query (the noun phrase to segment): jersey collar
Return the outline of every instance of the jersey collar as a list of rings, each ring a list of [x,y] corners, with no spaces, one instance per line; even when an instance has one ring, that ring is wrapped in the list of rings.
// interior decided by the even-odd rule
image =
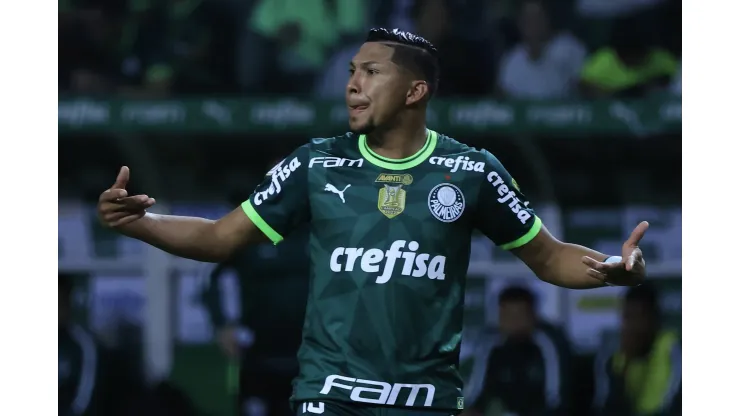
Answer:
[[[366,135],[360,135],[359,140],[359,149],[362,156],[370,163],[379,167],[390,170],[405,170],[417,166],[429,158],[434,151],[436,147],[438,137],[437,132],[427,129],[427,140],[424,146],[417,152],[413,155],[402,159],[392,159],[381,156],[371,150],[367,143]]]

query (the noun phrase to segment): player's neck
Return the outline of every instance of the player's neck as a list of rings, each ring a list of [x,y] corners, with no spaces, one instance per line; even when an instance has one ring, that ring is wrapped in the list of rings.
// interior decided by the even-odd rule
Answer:
[[[393,159],[402,159],[414,155],[426,144],[427,138],[427,131],[426,127],[423,123],[411,128],[405,128],[401,126],[380,132],[375,132],[367,135],[367,143],[371,150],[383,157]]]

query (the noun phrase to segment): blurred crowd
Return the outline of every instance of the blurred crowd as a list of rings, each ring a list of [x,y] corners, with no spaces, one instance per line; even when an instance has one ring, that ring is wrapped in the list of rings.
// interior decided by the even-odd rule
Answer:
[[[671,0],[233,0],[59,0],[59,92],[82,94],[120,94],[131,97],[160,97],[175,94],[284,94],[334,98],[343,98],[349,62],[370,26],[396,27],[421,34],[436,45],[441,54],[441,96],[491,96],[516,99],[559,99],[575,97],[631,97],[669,90],[680,94],[681,1]]]
[[[472,359],[474,367],[465,387],[466,396],[471,399],[472,408],[463,415],[505,416],[510,415],[566,415],[581,414],[590,403],[590,414],[604,416],[650,415],[681,415],[681,349],[677,334],[661,325],[658,293],[649,286],[632,288],[625,293],[621,309],[621,330],[613,337],[605,337],[593,363],[593,378],[585,377],[577,369],[571,344],[561,329],[541,319],[537,313],[537,299],[532,292],[523,287],[512,286],[503,290],[498,297],[498,326],[480,334]]]

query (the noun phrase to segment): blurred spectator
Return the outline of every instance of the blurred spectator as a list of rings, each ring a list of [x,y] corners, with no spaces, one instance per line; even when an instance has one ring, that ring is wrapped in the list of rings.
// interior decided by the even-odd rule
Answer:
[[[489,53],[496,57],[495,61],[499,62],[502,56],[521,41],[521,26],[520,22],[523,7],[527,0],[450,0],[457,4],[455,9],[466,8],[463,19],[458,21],[458,25],[473,33],[480,32],[482,36],[487,37],[493,46],[493,50]],[[551,27],[559,27],[565,16],[569,15],[572,10],[569,0],[548,0],[543,2],[547,7],[548,22]]]
[[[172,73],[164,47],[167,23],[164,17],[164,3],[156,3],[146,0],[129,0],[126,12],[125,22],[121,32],[122,44],[127,47],[121,49],[121,54],[120,70],[125,79],[118,81],[118,92],[130,96],[157,96],[169,94],[173,86]]]
[[[249,248],[234,256],[232,260],[218,265],[211,275],[211,283],[205,295],[206,302],[213,325],[218,329],[218,342],[225,354],[240,366],[240,390],[238,396],[239,406],[249,415],[250,409],[261,408],[266,416],[286,416],[291,414],[288,401],[292,391],[292,379],[297,376],[298,368],[296,353],[300,344],[309,284],[308,229],[301,229],[276,246],[269,242]],[[228,274],[237,277],[239,302],[241,306],[241,316],[231,316],[226,309],[224,291],[228,288],[221,283]]]
[[[229,19],[222,12],[229,3],[198,0],[173,0],[159,1],[137,0],[70,0],[64,4],[64,11],[60,16],[60,40],[59,77],[60,89],[86,94],[121,92],[130,96],[164,95],[173,92],[190,93],[223,91],[233,72],[233,59],[229,60],[233,47],[223,46],[234,38]],[[214,22],[218,22],[219,31],[214,31]]]
[[[505,96],[520,99],[560,99],[573,96],[577,90],[578,76],[587,53],[581,42],[570,34],[556,32],[553,28],[545,2],[536,0],[528,0],[522,3],[519,20],[519,27],[522,41],[503,57],[498,78],[498,88]]]
[[[474,371],[466,390],[470,392],[469,396],[473,401],[472,406],[465,415],[514,414],[518,416],[568,414],[567,399],[569,395],[569,348],[562,342],[558,342],[550,330],[544,330],[538,318],[535,298],[532,292],[525,288],[513,286],[503,290],[499,297],[499,331],[484,348],[486,356]]]
[[[261,0],[245,0],[239,3],[243,6],[239,17],[238,32],[235,46],[236,50],[235,65],[236,79],[241,90],[246,93],[261,93],[271,90],[276,80],[274,74],[277,70],[276,41],[271,40],[272,36],[263,36],[254,30],[252,21],[255,10],[255,5]]]
[[[681,2],[674,0],[616,0],[612,1],[594,0],[577,0],[576,11],[578,18],[574,22],[579,33],[586,42],[590,51],[608,45],[616,26],[623,20],[628,20],[631,24],[620,29],[629,31],[637,29],[641,32],[642,41],[648,44],[660,45],[674,52],[680,51],[680,36],[678,36],[678,49],[675,48],[676,34],[681,33]]]
[[[412,14],[412,9],[419,0],[372,0],[371,3],[373,20],[371,25],[389,28],[397,28],[406,31],[414,32],[415,30]]]
[[[367,16],[367,5],[365,0],[261,0],[256,4],[250,19],[250,30],[275,45],[280,76],[280,82],[275,85],[274,93],[293,93],[308,92],[314,84],[314,77],[323,67],[329,55],[340,45],[340,41],[343,37],[356,35],[364,32]]]
[[[89,416],[102,414],[99,410],[101,391],[99,387],[100,363],[98,346],[92,335],[72,320],[72,276],[60,273],[58,277],[58,318],[59,322],[58,337],[58,396],[59,408],[58,412],[60,416]]]
[[[137,45],[145,51],[147,66],[142,78],[147,91],[163,94],[171,92],[190,94],[199,93],[225,92],[229,90],[233,76],[233,39],[235,35],[235,19],[231,16],[228,2],[197,0],[167,0],[159,3],[143,3],[141,7],[148,10],[147,19],[142,19],[140,31],[143,35],[138,40],[144,44]]]
[[[121,73],[121,65],[124,54],[130,44],[124,34],[126,10],[126,0],[112,0],[103,2],[81,1],[60,4],[65,10],[60,16],[59,47],[59,84],[61,90],[71,90],[84,94],[112,92],[119,83],[123,82],[124,74]]]
[[[455,34],[450,19],[451,10],[447,7],[448,0],[417,0],[409,10],[413,20],[416,32],[434,44],[438,49],[440,56],[440,73],[441,78],[437,95],[446,96],[480,95],[486,93],[489,86],[486,61],[483,52],[488,48],[483,41],[466,41]],[[333,99],[344,98],[348,77],[348,65],[363,42],[359,41],[347,46],[332,56],[326,70],[319,78],[316,92],[321,98]],[[473,61],[470,57],[476,57]]]
[[[595,51],[587,60],[581,72],[581,80],[583,91],[588,95],[594,97],[612,96],[621,98],[642,96],[652,91],[663,90],[669,85],[671,79],[676,71],[677,63],[674,57],[667,50],[650,46],[648,36],[643,33],[644,27],[634,24],[632,20],[624,19],[615,24],[612,36],[612,46],[608,46]]]
[[[624,299],[622,314],[622,325],[619,344],[604,345],[597,355],[595,362],[596,387],[594,404],[597,414],[604,416],[629,416],[680,415],[681,361],[681,348],[679,339],[676,333],[661,329],[659,300],[656,291],[651,286],[644,285],[629,289]]]
[[[440,66],[440,81],[437,96],[457,96],[486,95],[490,90],[490,66],[485,53],[490,47],[482,40],[462,39],[455,30],[452,19],[453,10],[448,6],[450,0],[417,0],[411,10],[416,32],[427,39],[436,46],[439,52]]]

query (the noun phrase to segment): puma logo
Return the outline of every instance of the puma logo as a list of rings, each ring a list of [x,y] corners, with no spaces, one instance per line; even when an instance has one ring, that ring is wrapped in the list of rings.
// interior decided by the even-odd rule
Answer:
[[[352,185],[350,184],[346,185],[344,189],[340,191],[334,185],[326,183],[324,190],[338,195],[343,203],[345,203],[344,192]]]

